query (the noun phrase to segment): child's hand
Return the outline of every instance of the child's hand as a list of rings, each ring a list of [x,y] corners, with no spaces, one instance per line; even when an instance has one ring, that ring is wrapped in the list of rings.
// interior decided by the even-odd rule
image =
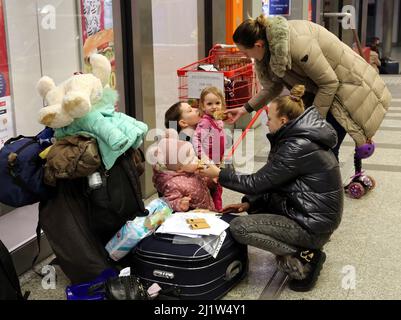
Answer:
[[[212,179],[218,179],[221,169],[220,169],[215,165],[207,165],[200,169],[199,172],[202,176],[208,177]]]
[[[180,201],[179,206],[181,211],[184,212],[185,212],[189,210],[191,198],[189,197],[183,197]]]

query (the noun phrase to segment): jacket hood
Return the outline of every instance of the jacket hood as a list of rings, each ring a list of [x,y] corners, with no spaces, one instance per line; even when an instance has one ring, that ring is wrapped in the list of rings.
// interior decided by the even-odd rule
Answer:
[[[322,118],[316,107],[312,106],[307,109],[304,113],[297,118],[289,122],[273,134],[268,134],[267,136],[271,143],[277,142],[280,140],[286,139],[294,137],[301,138],[305,138],[319,145],[322,145],[331,149],[337,145],[337,134],[333,127]]]

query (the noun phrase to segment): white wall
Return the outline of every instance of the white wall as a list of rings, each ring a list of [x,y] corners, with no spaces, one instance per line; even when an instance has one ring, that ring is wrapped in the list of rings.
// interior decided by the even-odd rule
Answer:
[[[16,134],[32,135],[38,132],[43,126],[37,122],[37,114],[42,105],[42,101],[35,88],[37,82],[42,75],[50,75],[57,83],[80,69],[78,32],[75,1],[69,0],[60,0],[50,2],[56,9],[56,28],[52,30],[44,30],[41,26],[41,18],[37,16],[37,9],[49,3],[49,1],[39,0],[27,0],[21,1],[5,0],[5,10],[9,61],[10,65],[11,84],[15,121]]]
[[[178,101],[178,82],[177,69],[198,60],[198,33],[197,0],[152,0],[153,41],[154,45],[155,94],[156,106],[156,124],[158,128],[164,128],[164,115],[166,110],[173,104]]]

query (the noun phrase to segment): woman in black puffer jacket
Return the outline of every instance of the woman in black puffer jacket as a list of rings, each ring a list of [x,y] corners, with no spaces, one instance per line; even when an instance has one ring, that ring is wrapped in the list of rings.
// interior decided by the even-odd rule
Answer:
[[[249,215],[239,217],[233,220],[230,227],[232,234],[239,242],[267,250],[276,254],[279,268],[291,276],[290,288],[299,291],[308,291],[314,286],[325,259],[325,253],[321,250],[340,223],[343,209],[343,189],[338,162],[331,150],[337,143],[337,136],[335,130],[320,115],[315,107],[308,108],[305,112],[301,97],[304,91],[304,86],[295,86],[291,91],[291,95],[277,98],[270,104],[268,118],[270,132],[267,136],[271,144],[271,149],[266,165],[252,175],[241,175],[230,169],[220,169],[212,165],[200,171],[203,175],[213,178],[218,177],[221,186],[246,194],[240,204],[230,205],[223,209],[223,213],[248,211]]]

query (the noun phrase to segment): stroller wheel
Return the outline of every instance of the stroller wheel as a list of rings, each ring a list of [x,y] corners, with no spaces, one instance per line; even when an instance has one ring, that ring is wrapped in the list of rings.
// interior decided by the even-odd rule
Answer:
[[[365,193],[365,189],[361,183],[357,182],[351,182],[348,186],[347,190],[349,194],[352,198],[358,199],[362,197]]]
[[[369,179],[371,183],[371,187],[369,189],[371,190],[375,188],[376,186],[376,182],[374,178],[370,176],[367,176]]]

